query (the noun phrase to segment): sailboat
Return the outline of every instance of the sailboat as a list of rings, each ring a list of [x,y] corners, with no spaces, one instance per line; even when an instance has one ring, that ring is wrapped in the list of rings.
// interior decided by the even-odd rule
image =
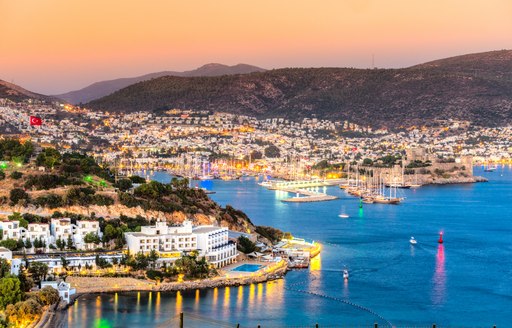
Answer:
[[[349,218],[349,216],[345,211],[345,205],[344,207],[343,205],[342,210],[338,216],[341,218]]]
[[[497,168],[498,167],[494,164],[488,164],[484,166],[484,171],[487,172],[494,172]]]

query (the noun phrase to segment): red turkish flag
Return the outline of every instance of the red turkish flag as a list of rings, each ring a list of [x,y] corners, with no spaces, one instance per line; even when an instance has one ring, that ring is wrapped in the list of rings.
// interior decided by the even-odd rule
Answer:
[[[41,126],[42,124],[42,119],[39,117],[34,116],[30,116],[30,125],[33,126]]]

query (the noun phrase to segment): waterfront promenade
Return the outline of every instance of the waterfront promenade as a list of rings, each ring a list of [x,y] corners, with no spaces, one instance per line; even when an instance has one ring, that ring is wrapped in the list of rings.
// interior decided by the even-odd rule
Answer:
[[[134,291],[178,291],[232,286],[247,285],[282,278],[286,272],[288,268],[286,261],[282,260],[278,262],[257,262],[259,261],[240,262],[226,267],[219,271],[219,276],[205,279],[177,282],[157,282],[143,279],[139,279],[128,277],[94,277],[72,276],[67,277],[66,281],[74,288],[76,288],[78,294],[119,292]],[[243,264],[258,264],[264,266],[259,270],[252,273],[231,271],[233,268]]]

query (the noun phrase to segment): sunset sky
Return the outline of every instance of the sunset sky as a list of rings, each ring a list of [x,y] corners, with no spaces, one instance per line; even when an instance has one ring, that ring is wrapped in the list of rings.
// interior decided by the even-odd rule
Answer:
[[[208,0],[200,1],[148,0],[0,0],[0,79],[18,84],[30,90],[47,94],[56,94],[80,88],[101,80],[140,75],[163,70],[189,70],[211,62],[228,64],[247,63],[265,68],[334,66],[367,68],[372,66],[372,53],[377,67],[404,67],[435,59],[469,53],[512,48],[512,1],[508,0],[416,0],[324,0],[320,1],[300,0]]]

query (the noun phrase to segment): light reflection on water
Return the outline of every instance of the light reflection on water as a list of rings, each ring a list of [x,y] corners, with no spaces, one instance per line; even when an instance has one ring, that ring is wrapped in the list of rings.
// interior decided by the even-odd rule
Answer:
[[[439,244],[437,249],[435,271],[433,281],[433,291],[432,300],[435,305],[440,305],[445,302],[446,286],[445,258],[444,251],[444,244]]]

